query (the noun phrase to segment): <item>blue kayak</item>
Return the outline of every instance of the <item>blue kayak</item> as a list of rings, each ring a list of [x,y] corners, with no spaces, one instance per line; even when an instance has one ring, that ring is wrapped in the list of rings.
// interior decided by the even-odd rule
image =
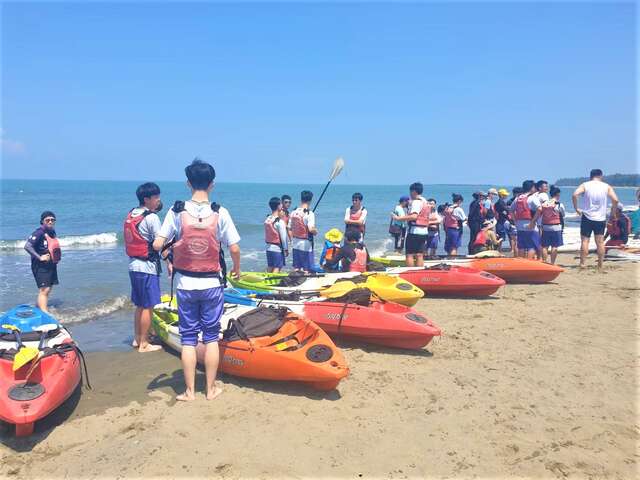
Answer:
[[[54,324],[59,325],[59,322],[50,315],[33,306],[23,304],[9,310],[0,316],[0,331],[4,333],[10,333],[1,327],[4,324],[8,324],[13,325],[19,329],[22,333],[34,332],[36,327],[47,324]]]

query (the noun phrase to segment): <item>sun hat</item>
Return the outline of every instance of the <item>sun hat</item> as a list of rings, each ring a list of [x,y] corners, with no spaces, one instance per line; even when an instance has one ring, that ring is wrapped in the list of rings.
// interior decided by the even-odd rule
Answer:
[[[507,189],[503,188],[502,188],[498,190],[498,195],[501,196],[509,196],[509,193]]]
[[[332,229],[326,232],[324,237],[328,241],[332,243],[337,243],[343,240],[343,233],[339,230],[336,228],[332,228]]]
[[[488,191],[489,194],[492,194],[497,195],[498,194],[498,190],[497,189],[492,187]]]

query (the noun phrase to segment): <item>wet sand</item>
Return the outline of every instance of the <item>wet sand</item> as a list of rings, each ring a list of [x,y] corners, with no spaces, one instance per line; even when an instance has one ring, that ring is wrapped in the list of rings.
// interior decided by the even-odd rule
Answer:
[[[134,352],[92,354],[87,357],[93,388],[73,397],[65,410],[38,426],[35,436],[18,440],[3,431],[0,446],[0,475],[11,478],[184,477],[260,478],[305,477],[392,478],[435,477],[637,478],[639,429],[636,416],[639,265],[608,263],[604,274],[570,268],[554,284],[506,286],[496,297],[484,300],[422,299],[417,307],[444,329],[444,336],[417,353],[340,343],[353,373],[333,392],[317,393],[300,386],[222,377],[224,395],[209,403],[201,396],[192,404],[175,403],[174,396],[183,387],[179,357],[165,352],[141,355]],[[572,256],[562,256],[559,263],[576,265]],[[203,374],[199,372],[198,383],[202,389]]]

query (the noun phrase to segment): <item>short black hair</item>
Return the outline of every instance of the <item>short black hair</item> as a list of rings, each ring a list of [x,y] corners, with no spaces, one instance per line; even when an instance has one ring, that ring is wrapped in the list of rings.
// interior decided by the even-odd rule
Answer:
[[[56,219],[56,215],[52,211],[48,210],[41,212],[40,220],[40,224],[42,224],[45,218],[52,217],[55,219]]]
[[[603,175],[603,171],[600,169],[592,169],[590,172],[590,179],[592,179],[596,177],[602,177]]]
[[[553,184],[550,188],[550,196],[553,197],[560,193],[561,192],[560,188],[559,188]]]
[[[461,194],[453,193],[452,196],[452,203],[462,202],[464,200]]]
[[[352,195],[352,201],[357,199],[361,201],[363,200],[363,195],[361,193],[357,192]]]
[[[423,193],[423,184],[419,182],[415,182],[411,184],[409,188],[410,191],[413,191],[420,195]]]
[[[346,230],[345,237],[348,243],[349,242],[358,242],[360,239],[360,232],[354,229]]]
[[[430,198],[426,200],[429,202],[433,202],[437,204],[437,202],[434,198]]]
[[[149,198],[156,195],[160,195],[161,192],[159,186],[155,183],[151,182],[147,182],[137,187],[136,191],[136,195],[140,205],[144,205],[144,199]]]
[[[521,187],[514,187],[512,190],[512,194],[515,195],[521,194],[523,190],[522,189]]]
[[[531,189],[535,186],[535,182],[532,180],[524,180],[522,184],[522,191],[523,193],[527,193],[531,191]]]
[[[543,185],[549,183],[545,180],[540,180],[535,183],[537,191],[538,190],[540,190]]]
[[[312,192],[307,190],[303,190],[301,193],[301,201],[302,203],[306,203],[311,202],[311,201],[313,198],[313,194]]]
[[[269,201],[269,205],[271,209],[272,212],[275,212],[280,204],[282,203],[279,197],[272,197]]]
[[[286,200],[291,201],[291,196],[287,195],[289,194],[285,194],[281,196],[281,200],[283,204]]]
[[[194,190],[207,190],[215,178],[215,170],[211,165],[197,158],[193,162],[185,168],[185,173],[188,180]]]
[[[438,214],[442,214],[449,205],[446,203],[437,206],[437,212]]]

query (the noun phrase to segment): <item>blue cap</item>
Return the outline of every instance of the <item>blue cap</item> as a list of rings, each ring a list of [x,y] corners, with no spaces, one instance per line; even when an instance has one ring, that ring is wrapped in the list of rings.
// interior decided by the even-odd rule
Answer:
[[[405,195],[400,197],[399,202],[408,201],[410,200],[410,197]]]

